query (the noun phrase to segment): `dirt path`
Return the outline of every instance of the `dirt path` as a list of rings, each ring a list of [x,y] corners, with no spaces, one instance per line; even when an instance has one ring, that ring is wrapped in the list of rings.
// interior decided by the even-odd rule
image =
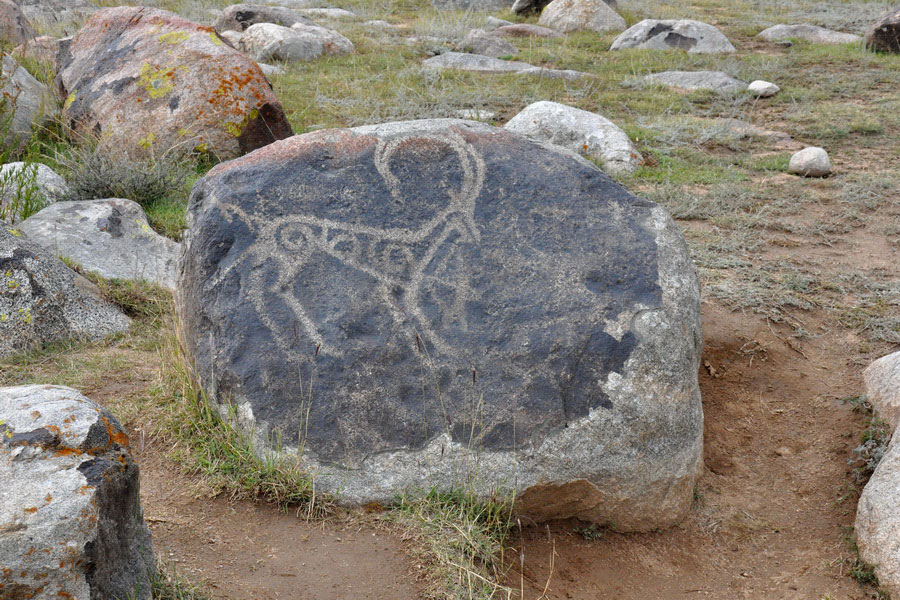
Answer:
[[[856,495],[849,483],[847,461],[860,437],[861,419],[840,399],[861,393],[860,368],[847,364],[845,332],[828,333],[812,339],[788,344],[788,334],[754,316],[730,312],[710,303],[703,303],[705,350],[701,379],[705,416],[705,464],[693,510],[683,525],[659,534],[628,535],[584,529],[584,524],[564,522],[524,528],[510,557],[517,564],[518,552],[525,551],[525,598],[539,598],[549,576],[548,599],[634,599],[705,598],[858,599],[871,597],[872,589],[860,586],[846,574],[852,554],[845,538],[854,518]],[[509,584],[520,589],[520,571],[514,568]],[[550,575],[550,557],[555,548],[553,571]]]
[[[225,497],[209,498],[157,449],[151,447],[138,455],[142,471],[142,499],[145,515],[152,532],[156,551],[190,581],[204,583],[210,596],[217,600],[342,600],[350,598],[364,598],[376,600],[403,600],[421,597],[411,561],[404,553],[402,541],[394,534],[365,525],[344,523],[309,522],[271,506],[246,502],[230,502]]]

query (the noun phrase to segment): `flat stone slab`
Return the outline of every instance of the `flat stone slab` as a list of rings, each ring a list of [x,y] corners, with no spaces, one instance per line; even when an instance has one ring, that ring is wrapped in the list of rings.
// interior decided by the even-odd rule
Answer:
[[[44,209],[22,222],[18,228],[25,236],[54,254],[73,260],[86,270],[95,272],[106,278],[115,279],[145,280],[171,289],[175,288],[175,272],[180,249],[179,244],[154,232],[149,226],[143,209],[130,199],[113,199],[59,202]]]
[[[589,75],[589,74],[571,70],[564,70],[543,68],[519,61],[504,60],[489,56],[475,54],[454,52],[447,52],[422,61],[425,68],[446,69],[454,69],[487,73],[512,73],[534,75],[545,77],[573,80]]]
[[[151,600],[150,573],[156,566],[150,536],[140,506],[138,467],[128,451],[128,438],[123,428],[110,413],[72,388],[47,385],[0,388],[0,482],[0,578],[0,597],[11,600],[42,600],[108,598]]]
[[[644,76],[643,81],[660,84],[684,90],[710,90],[722,93],[732,93],[742,91],[747,88],[747,84],[720,71],[668,71]]]
[[[860,42],[862,37],[858,35],[834,31],[829,29],[809,24],[798,24],[794,25],[780,24],[768,28],[759,33],[758,37],[770,42],[774,42],[792,39],[798,39],[821,44],[844,44]]]
[[[613,41],[610,50],[620,50],[630,48],[665,50],[680,49],[692,54],[709,53],[734,53],[736,49],[720,30],[713,26],[702,22],[687,19],[677,20],[667,20],[645,19],[626,30]]]
[[[519,509],[537,519],[574,516],[640,531],[678,522],[689,509],[702,452],[702,415],[697,378],[700,346],[699,287],[683,238],[664,208],[630,194],[592,164],[574,153],[477,122],[447,119],[395,123],[305,134],[212,169],[194,188],[176,302],[187,348],[209,397],[234,406],[236,419],[262,448],[277,436],[286,452],[300,440],[302,464],[317,476],[317,489],[335,493],[345,502],[387,501],[403,490],[451,489],[463,483],[484,496],[504,487],[520,493]],[[478,476],[468,480],[476,457]]]

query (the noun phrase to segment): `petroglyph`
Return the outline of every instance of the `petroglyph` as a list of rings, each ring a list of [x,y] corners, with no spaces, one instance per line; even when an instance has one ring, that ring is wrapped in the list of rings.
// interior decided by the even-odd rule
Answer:
[[[240,221],[250,229],[256,241],[230,264],[222,266],[209,284],[210,289],[221,285],[237,270],[242,292],[250,299],[260,320],[271,333],[279,348],[297,359],[296,335],[292,323],[276,322],[267,304],[274,298],[284,303],[319,354],[337,357],[343,356],[343,350],[326,340],[310,313],[307,304],[315,299],[296,298],[293,285],[304,267],[326,255],[373,278],[376,283],[376,296],[388,306],[395,323],[413,323],[415,330],[408,332],[407,341],[413,350],[421,351],[424,342],[443,354],[450,350],[449,343],[435,325],[435,319],[463,331],[467,329],[465,303],[473,296],[467,270],[459,267],[460,247],[480,242],[480,233],[474,221],[476,202],[484,184],[485,166],[483,158],[458,133],[446,132],[439,134],[419,134],[378,141],[374,155],[375,166],[397,206],[412,206],[418,199],[404,197],[400,178],[392,171],[392,163],[415,144],[420,146],[424,142],[446,146],[458,159],[462,174],[460,189],[447,189],[448,203],[418,228],[382,228],[361,224],[336,221],[303,214],[279,217],[255,216],[231,204],[222,204],[219,209],[229,222]],[[439,308],[430,318],[423,308],[424,295]],[[267,273],[277,273],[276,279],[266,282]]]

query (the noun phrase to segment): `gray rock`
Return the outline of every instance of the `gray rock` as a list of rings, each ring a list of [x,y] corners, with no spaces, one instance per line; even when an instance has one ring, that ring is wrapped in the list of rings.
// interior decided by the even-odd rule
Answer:
[[[611,173],[631,172],[636,169],[642,159],[625,132],[612,122],[600,115],[555,102],[541,101],[529,105],[507,123],[505,129],[538,141],[555,144],[603,162],[604,170]]]
[[[304,36],[314,39],[320,40],[323,45],[325,53],[331,55],[341,55],[350,53],[354,51],[354,45],[350,40],[336,31],[331,29],[315,25],[309,25],[297,23],[291,26],[292,30]]]
[[[460,45],[462,50],[469,51],[482,55],[496,57],[507,56],[517,54],[519,51],[517,47],[489,32],[478,29],[472,29],[466,36]]]
[[[353,51],[353,43],[335,31],[327,28],[302,24],[296,24],[290,28],[270,23],[256,23],[245,30],[239,42],[239,48],[258,61],[265,62],[275,60],[289,62],[295,61],[308,62],[327,54],[344,54]]]
[[[666,71],[644,76],[643,81],[660,84],[686,90],[710,90],[722,93],[733,93],[745,90],[748,84],[719,71]]]
[[[496,112],[479,109],[465,109],[456,111],[456,117],[461,119],[481,121],[490,121],[496,119],[497,115]]]
[[[900,351],[884,356],[873,362],[864,372],[864,378],[866,386],[866,395],[878,416],[890,424],[891,429],[895,431],[900,421]]]
[[[446,68],[470,71],[493,73],[512,73],[534,75],[551,78],[576,79],[588,75],[577,71],[550,69],[538,67],[525,62],[504,60],[492,57],[475,54],[452,52],[447,52],[422,61],[425,68],[442,69]]]
[[[240,44],[240,41],[243,36],[243,31],[231,30],[227,30],[220,32],[220,36],[224,39],[228,41],[233,47],[238,48]]]
[[[600,0],[553,0],[544,8],[539,21],[539,25],[551,28],[564,33],[586,30],[591,30],[600,33],[624,30],[627,26],[625,20],[604,2]]]
[[[22,222],[18,228],[28,239],[37,243],[53,254],[73,260],[86,270],[96,272],[105,278],[146,280],[174,290],[175,270],[181,245],[154,232],[149,226],[143,209],[134,201],[123,199],[106,199],[101,200],[62,202],[51,205]]]
[[[497,18],[492,16],[488,16],[485,21],[483,29],[487,30],[491,30],[508,25],[513,25],[512,22]]]
[[[0,0],[0,42],[4,42],[7,46],[17,46],[26,42],[36,37],[36,33],[18,5],[11,0]]]
[[[264,63],[257,63],[260,68],[267,77],[275,75],[283,75],[286,71],[282,68],[278,66]]]
[[[253,432],[258,447],[279,436],[287,453],[300,437],[303,466],[317,475],[317,486],[350,502],[387,501],[401,491],[466,486],[483,495],[504,488],[520,491],[518,509],[538,519],[575,516],[630,531],[673,525],[689,511],[702,452],[702,413],[697,378],[700,343],[698,281],[680,232],[664,209],[632,195],[579,155],[473,121],[429,120],[315,132],[285,140],[246,157],[218,165],[194,187],[176,301],[189,353],[210,398],[233,403],[237,422]]]
[[[854,527],[860,558],[867,563],[873,565],[880,589],[895,597],[900,593],[900,504],[897,500],[900,496],[900,444],[896,443],[895,436],[865,487],[859,499]],[[894,385],[900,385],[896,380]]]
[[[297,23],[303,23],[309,25],[315,24],[298,12],[289,8],[278,6],[269,6],[258,4],[236,4],[226,8],[215,22],[214,26],[217,31],[222,32],[228,30],[243,31],[258,23],[269,23],[289,27]]]
[[[116,308],[98,297],[95,287],[38,245],[22,237],[22,233],[10,227],[0,226],[0,358],[58,341],[75,338],[99,339],[107,335],[128,329],[131,321]]]
[[[45,385],[0,388],[0,481],[6,482],[0,489],[0,596],[10,599],[57,600],[61,598],[151,600],[149,571],[155,566],[150,534],[144,522],[139,498],[139,470],[128,450],[128,438],[123,428],[109,412],[71,388]]]
[[[711,25],[693,20],[664,20],[646,19],[626,30],[613,41],[610,50],[618,50],[630,48],[659,49],[659,50],[680,49],[692,54],[698,53],[734,53],[736,49],[719,29]]]
[[[512,24],[503,26],[494,30],[494,34],[509,37],[530,37],[553,38],[562,37],[562,34],[554,29],[530,24]]]
[[[14,60],[9,54],[3,54],[0,64],[0,96],[6,100],[0,107],[0,120],[8,120],[9,132],[6,139],[0,141],[7,144],[12,144],[22,142],[30,138],[33,124],[42,116],[50,105],[48,88],[37,80]]]
[[[900,7],[889,11],[879,18],[867,31],[865,35],[865,44],[870,50],[883,52],[900,53]]]
[[[514,0],[430,0],[433,7],[440,9],[480,11],[495,11],[509,8],[512,4]]]
[[[520,15],[538,14],[549,4],[551,0],[515,0],[511,9],[513,13]]]
[[[822,147],[807,147],[791,156],[788,169],[790,173],[811,177],[823,177],[831,174],[831,166],[828,154]]]
[[[68,192],[68,186],[63,178],[47,166],[39,163],[12,162],[0,166],[0,222],[14,223],[16,221],[9,213],[10,206],[15,203],[17,194],[23,194],[26,187],[33,186],[33,191],[37,193],[39,204],[46,205],[58,201],[66,196]]]
[[[759,33],[758,37],[770,42],[774,42],[792,39],[798,39],[820,44],[844,44],[860,42],[862,38],[858,35],[839,32],[809,24],[798,24],[794,25],[780,24],[768,28]]]
[[[307,8],[305,9],[299,9],[298,12],[306,17],[314,18],[337,19],[353,19],[358,18],[357,14],[350,11],[338,8]]]
[[[61,40],[50,36],[40,36],[29,40],[14,48],[11,54],[16,60],[20,60],[24,57],[50,64],[55,68],[56,64],[56,58],[59,52]]]
[[[757,97],[764,98],[773,96],[780,91],[780,87],[774,83],[762,80],[756,80],[747,85],[747,91]]]

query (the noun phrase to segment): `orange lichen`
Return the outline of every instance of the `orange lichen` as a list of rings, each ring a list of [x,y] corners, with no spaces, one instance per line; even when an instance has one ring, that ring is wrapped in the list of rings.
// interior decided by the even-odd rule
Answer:
[[[39,508],[35,507],[29,507],[24,509],[24,512],[28,514],[33,514],[37,512]]]

